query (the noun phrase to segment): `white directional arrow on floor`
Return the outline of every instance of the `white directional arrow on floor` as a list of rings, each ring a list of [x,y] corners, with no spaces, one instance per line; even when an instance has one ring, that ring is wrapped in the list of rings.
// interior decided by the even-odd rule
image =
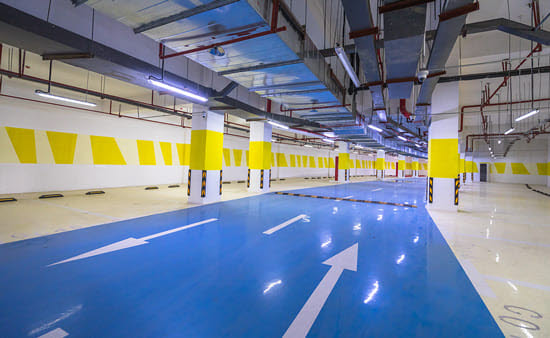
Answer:
[[[50,264],[47,266],[52,266],[86,258],[133,247],[138,246],[149,243],[148,240],[167,235],[173,233],[215,221],[218,219],[212,218],[206,220],[180,227],[155,234],[139,238],[133,238],[131,237],[102,247],[67,259],[65,260]]]
[[[358,244],[357,243],[323,262],[323,264],[330,265],[331,267],[309,298],[283,336],[285,338],[306,337],[309,331],[344,270],[357,271]]]

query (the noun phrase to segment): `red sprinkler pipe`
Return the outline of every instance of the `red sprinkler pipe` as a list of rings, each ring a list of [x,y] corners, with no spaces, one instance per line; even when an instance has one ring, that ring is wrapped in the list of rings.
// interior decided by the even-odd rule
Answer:
[[[469,148],[469,138],[472,137],[472,143],[474,139],[495,138],[503,138],[519,136],[525,136],[526,134],[527,133],[517,132],[516,133],[502,134],[493,133],[491,134],[471,134],[466,136],[466,148],[465,152],[468,152],[472,150],[474,150]],[[541,131],[534,131],[530,133],[534,135],[546,134],[550,134],[550,132],[543,130]],[[472,149],[473,147],[473,142],[472,144]]]
[[[400,99],[400,112],[409,120],[411,116],[411,113],[407,111],[406,106],[406,99]]]
[[[550,98],[542,98],[540,99],[528,100],[514,101],[510,102],[490,103],[485,104],[484,106],[494,106],[514,104],[520,104],[534,102],[550,101]],[[460,127],[458,131],[458,132],[462,132],[464,127],[463,123],[464,115],[464,110],[470,108],[482,108],[482,106],[480,105],[464,105],[466,106],[462,106],[460,116]]]

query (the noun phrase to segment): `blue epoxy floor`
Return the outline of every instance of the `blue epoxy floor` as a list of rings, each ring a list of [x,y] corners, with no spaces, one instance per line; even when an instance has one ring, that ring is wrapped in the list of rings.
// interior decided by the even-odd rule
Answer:
[[[358,242],[357,271],[344,270],[309,331],[309,336],[376,337],[502,337],[500,330],[424,208],[425,179],[397,182],[367,182],[299,190],[308,194],[418,204],[419,208],[410,208],[268,194],[145,217],[7,244],[0,245],[0,337],[39,336],[59,328],[75,337],[145,337],[174,336],[197,337],[281,337],[331,267],[321,263]],[[148,240],[146,244],[53,266],[48,265],[131,237],[137,239],[211,218],[219,220]],[[306,217],[270,235],[262,234],[266,230],[301,214]]]

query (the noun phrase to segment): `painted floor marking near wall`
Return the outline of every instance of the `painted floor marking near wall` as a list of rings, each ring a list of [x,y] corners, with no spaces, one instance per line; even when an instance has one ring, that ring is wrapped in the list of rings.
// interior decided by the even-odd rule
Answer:
[[[38,337],[39,338],[63,338],[69,335],[67,332],[60,328],[57,328],[45,334]]]
[[[406,207],[417,208],[417,206],[413,204],[403,203],[386,202],[382,201],[364,200],[360,199],[342,198],[338,197],[324,196],[305,194],[301,194],[285,192],[277,192],[274,194],[281,195],[289,196],[304,197],[326,199],[340,201],[345,201],[365,203],[369,203],[387,205],[399,206]]]
[[[379,191],[384,189],[382,188],[378,188],[370,191],[374,192]]]
[[[357,243],[335,255],[323,262],[323,264],[332,266],[315,289],[285,333],[283,338],[288,338],[305,337],[308,333],[344,270],[357,271],[358,244]]]
[[[91,257],[107,253],[125,249],[150,243],[146,241],[148,240],[167,235],[176,232],[184,230],[204,224],[219,220],[215,218],[211,218],[206,220],[169,230],[155,234],[139,238],[135,238],[131,237],[102,247],[67,259],[65,260],[50,264],[48,267],[73,261]]]
[[[507,283],[511,282],[513,284],[540,290],[550,292],[550,286],[536,284],[524,281],[514,280],[509,279],[501,277],[490,275],[484,275],[485,278],[491,280]]]
[[[299,220],[303,219],[307,217],[308,216],[304,214],[300,214],[302,215],[297,216],[282,223],[263,232],[265,234],[270,235],[277,231],[282,229],[291,224],[294,223]]]
[[[462,233],[455,233],[455,234],[460,236],[467,237],[478,238],[486,240],[493,240],[507,242],[515,244],[537,246],[550,248],[550,244],[542,243],[538,243],[527,241],[522,241],[509,239],[494,237],[489,237],[485,236],[468,234]]]
[[[485,280],[483,275],[476,269],[470,260],[464,259],[462,262],[462,266],[467,275],[478,292],[482,296],[492,298],[496,298],[496,295],[488,284]]]
[[[42,200],[40,200],[36,202],[47,204],[49,205],[58,207],[73,211],[80,213],[92,215],[108,219],[112,221],[117,221],[122,220],[122,218],[118,218],[116,217],[94,212],[88,211],[83,209],[75,208],[55,203]]]

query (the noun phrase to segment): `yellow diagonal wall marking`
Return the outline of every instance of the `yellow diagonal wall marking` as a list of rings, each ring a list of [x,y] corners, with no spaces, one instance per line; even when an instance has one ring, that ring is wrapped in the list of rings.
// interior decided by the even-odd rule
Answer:
[[[231,165],[230,149],[228,148],[223,148],[223,154],[224,162],[226,167],[230,167]]]
[[[318,157],[318,166],[319,168],[323,168],[324,166],[323,159],[322,157]]]
[[[48,138],[52,153],[56,164],[73,164],[76,144],[77,134],[73,133],[56,132],[50,131],[46,132]]]
[[[91,135],[90,138],[94,164],[99,165],[126,165],[126,162],[122,155],[114,137],[96,136]]]
[[[5,127],[6,130],[12,145],[16,153],[20,163],[37,163],[36,149],[35,138],[35,133],[33,129],[18,128],[10,127]]]
[[[155,156],[154,143],[153,141],[141,140],[137,140],[137,145],[140,165],[156,165],[156,160]]]
[[[538,163],[536,164],[537,168],[538,175],[550,175],[549,172],[549,165],[550,163]]]
[[[335,167],[335,165],[334,158],[330,157],[329,160],[329,168],[330,168],[334,169]]]
[[[307,167],[308,157],[306,155],[302,155],[302,159],[303,167],[305,168]]]
[[[162,155],[164,162],[165,165],[172,165],[172,146],[170,142],[159,142]]]
[[[13,147],[5,127],[0,127],[0,163],[19,163],[18,157]]]
[[[286,157],[284,153],[277,153],[277,166],[280,167],[288,167],[287,160],[286,162]]]
[[[296,158],[294,154],[290,154],[290,167],[296,167]]]
[[[233,154],[234,158],[235,166],[240,167],[242,166],[242,156],[243,150],[241,149],[233,149]]]
[[[526,175],[530,175],[525,166],[523,163],[511,163],[512,173],[515,174]]]
[[[504,174],[505,172],[506,163],[494,163],[494,164],[497,174]]]
[[[309,156],[309,164],[310,168],[316,168],[316,165],[314,156]]]
[[[127,165],[140,165],[137,145],[136,140],[132,139],[115,138],[115,140],[125,161]]]

